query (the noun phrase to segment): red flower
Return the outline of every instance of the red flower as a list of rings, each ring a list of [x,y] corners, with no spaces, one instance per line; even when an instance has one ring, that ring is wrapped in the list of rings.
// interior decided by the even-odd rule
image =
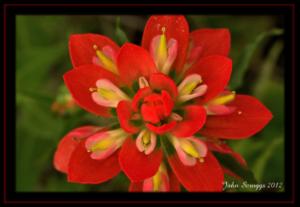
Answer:
[[[241,156],[234,152],[225,144],[217,144],[212,140],[223,139],[238,139],[250,137],[262,129],[271,119],[272,115],[266,107],[253,97],[245,95],[238,95],[225,89],[231,76],[232,62],[227,56],[230,48],[230,35],[228,29],[200,29],[190,33],[188,24],[183,16],[151,16],[146,25],[143,36],[142,47],[127,42],[120,48],[109,38],[99,35],[92,34],[72,35],[70,39],[70,53],[74,68],[64,75],[64,80],[76,103],[86,110],[99,116],[112,116],[116,113],[120,128],[108,129],[89,126],[73,130],[62,139],[55,155],[54,164],[57,169],[68,174],[69,182],[90,183],[100,183],[112,178],[122,170],[131,181],[130,191],[180,191],[179,182],[189,191],[222,191],[224,174],[229,172],[221,166],[211,151],[229,154],[245,165],[244,161]]]

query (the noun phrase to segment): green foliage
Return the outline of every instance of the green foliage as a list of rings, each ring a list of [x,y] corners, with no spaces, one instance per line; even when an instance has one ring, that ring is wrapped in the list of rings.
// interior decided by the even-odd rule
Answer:
[[[117,17],[116,22],[116,38],[117,42],[119,45],[123,45],[124,43],[129,42],[129,40],[125,32],[121,29],[120,24],[120,17]]]
[[[257,36],[255,40],[250,42],[240,53],[240,54],[236,60],[233,64],[233,69],[234,71],[231,77],[230,84],[229,84],[231,89],[235,89],[239,88],[242,84],[243,83],[244,77],[251,61],[252,57],[255,53],[256,50],[257,52],[257,48],[261,46],[264,40],[268,37],[281,35],[283,34],[283,30],[279,29],[275,29],[262,33]]]
[[[258,181],[256,181],[252,172],[250,169],[243,166],[239,163],[236,160],[236,159],[231,156],[231,155],[214,152],[214,154],[216,157],[224,167],[237,175],[242,178],[242,179],[251,183],[255,183]]]

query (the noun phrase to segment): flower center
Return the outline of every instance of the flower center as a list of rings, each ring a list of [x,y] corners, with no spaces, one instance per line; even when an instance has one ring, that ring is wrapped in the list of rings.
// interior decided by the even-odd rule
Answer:
[[[141,113],[144,121],[149,122],[156,124],[161,123],[166,121],[166,118],[168,118],[172,111],[174,105],[172,100],[170,96],[167,92],[163,91],[162,92],[161,94],[155,93],[153,93],[145,97],[143,102],[141,106]]]

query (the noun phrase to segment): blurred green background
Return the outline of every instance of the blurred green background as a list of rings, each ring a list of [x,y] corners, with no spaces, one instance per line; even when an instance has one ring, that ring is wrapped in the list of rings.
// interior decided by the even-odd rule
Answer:
[[[128,179],[121,173],[118,177],[100,185],[81,185],[68,183],[65,175],[56,171],[52,163],[54,151],[59,141],[67,132],[76,127],[85,124],[103,124],[105,120],[93,116],[80,109],[58,112],[53,110],[53,102],[62,103],[69,98],[63,85],[62,75],[68,70],[72,68],[68,51],[68,39],[71,34],[82,33],[99,33],[110,37],[119,44],[130,41],[140,45],[144,26],[149,16],[135,16],[131,15],[113,16],[104,15],[92,16],[16,16],[16,23],[16,117],[16,190],[23,192],[37,191],[42,192],[89,191],[127,191],[129,183]],[[199,28],[229,28],[231,32],[232,44],[230,55],[234,63],[230,89],[241,93],[252,94],[258,98],[273,112],[274,118],[264,130],[253,137],[245,140],[229,141],[230,145],[238,152],[244,156],[258,183],[275,182],[284,182],[284,82],[283,74],[284,70],[283,39],[283,19],[279,16],[225,16],[221,15],[213,16],[187,15],[191,30]]]

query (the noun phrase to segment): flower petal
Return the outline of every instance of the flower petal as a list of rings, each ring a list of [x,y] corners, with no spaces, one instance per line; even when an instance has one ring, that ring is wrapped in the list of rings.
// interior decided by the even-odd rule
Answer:
[[[69,43],[69,48],[71,59],[74,68],[82,65],[91,64],[93,63],[93,59],[96,55],[95,48],[94,50],[94,45],[97,45],[98,48],[102,48],[106,46],[110,46],[113,50],[117,52],[119,49],[118,45],[115,43],[109,38],[105,36],[97,34],[73,34],[75,35],[71,35]]]
[[[72,130],[61,139],[59,143],[56,151],[54,157],[54,165],[56,169],[62,172],[67,173],[68,169],[69,161],[72,154],[75,149],[80,142],[80,140],[85,138],[93,134],[102,128],[94,126],[84,126]]]
[[[91,93],[89,89],[96,86],[97,80],[102,79],[107,79],[116,85],[118,85],[117,77],[112,73],[98,66],[92,65],[85,65],[77,68],[73,70],[71,70],[64,74],[64,79],[65,83],[76,103],[84,109],[94,114],[102,116],[106,116],[106,117],[110,115],[107,107],[99,106],[92,98]]]
[[[236,107],[235,112],[227,115],[220,115],[208,116],[204,127],[200,131],[199,133],[204,136],[213,137],[232,139],[240,139],[249,137],[255,134],[264,128],[272,118],[272,114],[259,100],[254,97],[246,95],[237,95],[235,99],[227,105],[230,106]]]
[[[188,191],[203,192],[218,192],[222,191],[224,177],[222,169],[217,160],[212,154],[213,153],[208,152],[203,163],[198,162],[193,166],[185,166],[180,160],[176,154],[171,155],[168,160],[173,171],[176,176],[180,182]]]
[[[177,87],[174,81],[166,75],[162,73],[155,73],[150,76],[149,83],[152,90],[163,90],[167,91],[172,97],[174,101],[175,100],[178,94]]]
[[[132,182],[137,182],[143,180],[152,176],[156,173],[159,167],[162,160],[162,151],[159,149],[154,150],[151,154],[147,155],[144,154],[146,153],[141,152],[137,149],[136,144],[134,140],[130,138],[128,138],[124,143],[122,147],[119,155],[119,159],[120,165],[122,169],[124,172]]]
[[[143,181],[139,181],[141,182],[131,182],[129,188],[129,192],[143,192]]]
[[[139,130],[139,128],[133,125],[130,121],[132,117],[133,110],[130,101],[120,101],[117,107],[117,113],[119,122],[121,126],[126,132],[131,133],[137,133]]]
[[[170,191],[173,192],[180,192],[180,184],[176,176],[173,172],[174,171],[169,170],[171,171],[168,171],[169,178],[170,184]]]
[[[151,88],[147,87],[146,87],[139,89],[135,95],[134,96],[132,102],[132,107],[135,112],[138,112],[139,108],[143,101],[143,97],[144,98],[152,93],[152,92]]]
[[[168,41],[172,38],[178,42],[178,47],[177,56],[174,65],[177,71],[181,70],[184,64],[187,50],[188,46],[189,34],[189,26],[184,16],[180,15],[174,15],[162,16],[158,15],[156,16],[151,16],[148,20],[145,27],[143,35],[142,44],[143,47],[150,51],[151,43],[152,39],[156,36],[162,34],[162,28],[164,27],[166,28],[165,33]]]
[[[97,160],[91,159],[90,155],[87,151],[85,146],[85,142],[81,142],[76,148],[72,154],[69,165],[68,172],[68,181],[71,182],[86,184],[98,184],[106,181],[116,176],[120,171],[120,167],[118,161],[118,152],[116,152],[107,158],[103,160]]]
[[[168,132],[172,130],[176,125],[176,121],[171,121],[171,122],[164,124],[160,126],[156,126],[152,124],[148,123],[146,125],[147,128],[152,131],[156,133],[157,134],[163,134]]]
[[[117,64],[119,71],[120,77],[127,86],[131,86],[135,80],[136,82],[140,77],[145,76],[143,77],[148,77],[153,73],[157,72],[156,66],[148,51],[143,48],[133,44],[129,43],[125,43],[121,48],[119,52],[119,54],[117,58]]]
[[[170,184],[169,182],[170,189],[168,190],[171,192],[180,192],[180,184],[175,175],[172,171],[168,171],[169,180]],[[131,182],[129,188],[129,192],[143,192],[143,181],[139,181],[141,182]]]
[[[213,98],[224,90],[227,85],[230,78],[231,73],[232,69],[232,63],[231,59],[228,58],[223,56],[216,55],[212,55],[212,56],[203,57],[197,62],[189,69],[188,70],[186,75],[193,74],[198,74],[202,77],[203,83],[207,85],[207,90],[205,94],[197,99],[202,104],[208,101]]]
[[[199,29],[190,33],[190,38],[192,42],[192,47],[201,47],[201,52],[199,57],[202,57],[210,55],[221,55],[228,56],[230,48],[231,41],[230,37],[230,33],[228,29]]]
[[[205,109],[201,106],[195,105],[189,105],[184,108],[185,113],[182,121],[177,123],[176,127],[173,129],[171,133],[175,136],[180,138],[181,137],[189,137],[194,135],[197,131],[201,129],[204,124],[206,120],[206,113]]]

